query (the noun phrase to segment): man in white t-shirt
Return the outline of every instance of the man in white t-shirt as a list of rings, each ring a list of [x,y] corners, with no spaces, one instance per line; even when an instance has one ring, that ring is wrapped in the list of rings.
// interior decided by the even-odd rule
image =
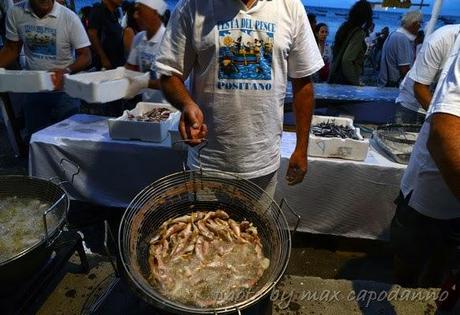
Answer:
[[[25,55],[25,70],[44,70],[53,72],[52,76],[56,91],[52,93],[29,93],[25,94],[23,106],[27,134],[28,138],[34,132],[78,112],[80,103],[76,100],[71,98],[62,91],[64,74],[78,72],[86,68],[91,63],[90,43],[81,21],[75,13],[52,0],[31,0],[23,7],[13,7],[8,13],[6,29],[7,43],[0,52],[0,68],[6,67],[17,59],[23,46]]]
[[[443,26],[426,38],[413,66],[401,83],[400,88],[400,94],[396,100],[397,106],[395,122],[400,123],[422,124],[425,118],[425,115],[432,98],[432,85],[435,85],[443,68],[445,63],[449,56],[457,37],[460,32],[460,24]]]
[[[163,24],[162,18],[167,8],[167,4],[162,0],[137,0],[136,4],[134,17],[143,31],[138,33],[134,38],[130,53],[125,67],[131,70],[150,73],[150,80],[139,79],[137,80],[131,80],[129,90],[127,94],[127,98],[133,97],[138,94],[139,90],[147,88],[151,89],[143,94],[143,100],[153,102],[161,102],[163,98],[160,88],[160,84],[155,72],[154,67],[155,58],[159,51],[162,38],[165,31]]]
[[[287,78],[292,78],[297,132],[297,144],[290,159],[287,175],[289,185],[301,182],[307,170],[307,144],[313,105],[313,87],[310,76],[325,66],[318,48],[303,5],[300,0],[270,1],[243,0],[239,1],[186,0],[179,3],[169,21],[156,62],[157,72],[161,74],[161,86],[167,100],[182,111],[179,129],[182,137],[195,147],[189,148],[188,163],[190,168],[224,171],[252,180],[273,196],[276,185],[276,174],[280,164],[280,146],[283,123],[283,109]],[[207,144],[201,150],[201,157],[197,156],[202,138],[207,138]],[[184,85],[184,81],[190,76],[191,86],[190,95]]]
[[[412,153],[410,161],[402,180],[400,196],[397,201],[397,207],[391,228],[391,238],[395,251],[396,273],[397,281],[403,285],[430,287],[439,285],[451,261],[455,256],[455,251],[459,241],[458,236],[460,232],[460,54],[460,41],[458,37],[451,53],[440,76],[439,82],[434,94],[432,102]]]

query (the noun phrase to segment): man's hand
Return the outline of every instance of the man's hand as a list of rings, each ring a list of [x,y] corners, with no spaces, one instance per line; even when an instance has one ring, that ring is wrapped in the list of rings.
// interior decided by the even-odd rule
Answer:
[[[191,103],[185,106],[184,105],[182,112],[179,124],[179,129],[182,139],[190,141],[185,142],[192,146],[195,146],[201,143],[207,136],[208,129],[204,121],[204,117],[202,112],[198,105],[194,103]]]
[[[101,65],[103,69],[108,70],[113,69],[113,67],[111,63],[107,57],[102,57],[101,60]]]
[[[289,185],[295,185],[302,182],[307,172],[308,166],[308,162],[307,157],[304,151],[296,149],[291,156],[286,176],[286,179]]]
[[[130,99],[134,97],[140,93],[142,89],[144,89],[148,87],[149,83],[149,75],[142,75],[144,76],[133,77],[129,77],[128,76],[129,84],[125,98],[126,99]]]
[[[51,78],[54,85],[54,90],[55,90],[59,91],[63,89],[64,85],[64,75],[68,73],[69,72],[65,69],[54,69],[50,72],[52,72]]]

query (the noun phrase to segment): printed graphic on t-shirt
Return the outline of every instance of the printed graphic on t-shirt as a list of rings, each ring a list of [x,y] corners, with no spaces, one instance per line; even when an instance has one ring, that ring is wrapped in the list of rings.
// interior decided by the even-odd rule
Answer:
[[[150,53],[143,51],[142,50],[139,54],[139,60],[140,62],[139,67],[141,72],[146,72],[150,70],[151,68],[151,66],[154,61],[154,55]]]
[[[32,25],[25,25],[24,29],[25,35],[25,42],[31,53],[35,58],[46,59],[56,59],[57,50],[56,43],[56,29],[46,27],[42,26]]]
[[[24,8],[26,3],[27,3],[27,0],[13,0],[13,5],[16,6],[23,8]]]
[[[247,18],[236,18],[230,21],[222,22],[218,23],[219,43],[219,54],[218,89],[271,89],[271,82],[262,83],[257,84],[250,81],[242,82],[240,80],[255,80],[272,81],[272,65],[273,43],[275,28],[275,23],[266,22]],[[233,82],[227,80],[238,80]]]

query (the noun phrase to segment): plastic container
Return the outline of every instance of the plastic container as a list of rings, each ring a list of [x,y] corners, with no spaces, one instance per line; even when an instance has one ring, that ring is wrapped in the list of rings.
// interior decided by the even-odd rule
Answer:
[[[129,70],[123,67],[118,67],[117,69],[111,70],[95,72],[81,73],[73,75],[65,75],[64,89],[67,94],[73,97],[82,99],[89,103],[104,103],[113,101],[124,98],[128,92],[129,82],[128,76],[132,78],[137,77],[149,76],[149,73],[142,73]]]
[[[355,129],[356,134],[360,140],[350,139],[321,137],[310,134],[308,150],[308,155],[310,156],[332,158],[338,158],[361,161],[365,160],[367,156],[369,148],[369,141],[361,136],[359,128],[353,127],[353,120],[349,118],[345,118],[328,116],[313,116],[311,124],[313,126],[325,122],[329,122],[341,126],[348,126]]]
[[[125,111],[122,116],[115,119],[112,118],[108,119],[109,132],[111,139],[124,140],[137,140],[151,142],[163,142],[168,136],[168,132],[171,126],[180,114],[175,108],[168,104],[162,103],[153,103],[141,102],[137,104],[136,108],[130,111]],[[128,120],[128,113],[137,116],[141,115],[155,108],[159,108],[160,107],[165,107],[170,109],[171,113],[168,119],[160,122],[146,122],[142,121]]]
[[[52,73],[47,71],[39,71],[17,70],[6,70],[0,67],[0,92],[34,93],[39,92],[54,91],[54,85],[51,78]]]

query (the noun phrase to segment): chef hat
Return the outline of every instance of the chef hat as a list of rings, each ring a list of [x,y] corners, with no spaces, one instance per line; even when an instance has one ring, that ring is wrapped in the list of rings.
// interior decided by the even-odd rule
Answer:
[[[136,0],[136,3],[140,3],[149,7],[157,11],[159,15],[163,16],[167,8],[167,5],[165,1],[163,0]]]

